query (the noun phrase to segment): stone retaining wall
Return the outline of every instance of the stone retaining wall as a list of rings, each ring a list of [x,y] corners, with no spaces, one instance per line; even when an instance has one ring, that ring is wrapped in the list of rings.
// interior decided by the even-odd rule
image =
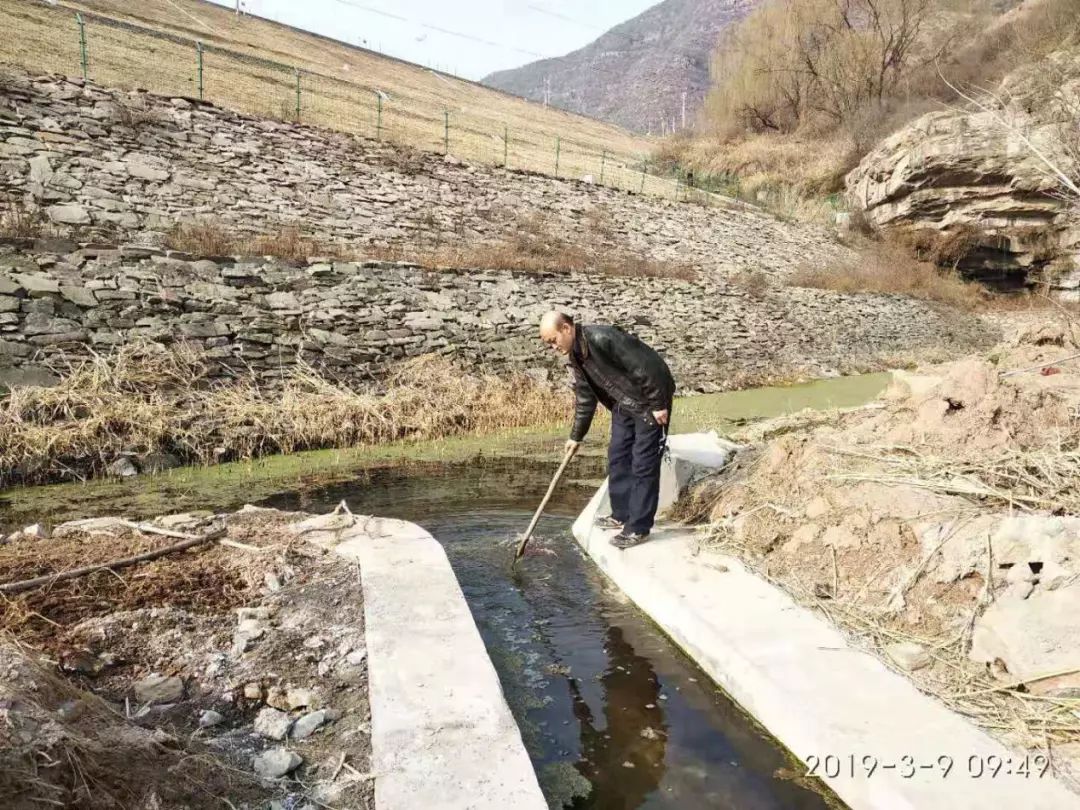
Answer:
[[[651,279],[516,274],[478,270],[437,273],[386,263],[318,262],[297,268],[270,260],[208,260],[142,247],[82,246],[57,240],[0,243],[0,382],[48,380],[47,365],[135,340],[189,341],[204,348],[223,374],[230,369],[250,369],[267,381],[276,380],[300,358],[354,384],[369,381],[397,359],[429,353],[447,354],[473,369],[525,371],[547,379],[561,367],[536,338],[537,320],[550,307],[560,308],[582,319],[620,323],[665,353],[684,392],[718,390],[777,375],[814,377],[873,368],[887,358],[916,355],[930,349],[959,353],[992,339],[980,320],[897,296],[841,295],[813,290],[775,287],[754,295],[724,280],[697,283]]]
[[[301,125],[249,117],[203,103],[106,89],[78,80],[13,73],[0,79],[0,194],[43,213],[59,232],[159,246],[172,225],[207,220],[244,234],[262,234],[292,222],[319,240],[340,244],[361,255],[367,246],[423,249],[464,242],[499,241],[539,214],[553,233],[577,246],[697,266],[712,274],[754,270],[780,275],[806,264],[822,266],[849,254],[825,229],[782,222],[759,210],[733,202],[720,209],[627,193],[582,182],[463,164],[458,160]]]

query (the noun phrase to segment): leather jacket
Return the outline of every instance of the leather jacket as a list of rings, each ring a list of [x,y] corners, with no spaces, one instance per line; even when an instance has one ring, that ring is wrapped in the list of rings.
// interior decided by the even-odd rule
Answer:
[[[576,328],[575,340],[569,359],[576,399],[574,420],[570,437],[573,441],[582,441],[590,428],[598,402],[612,411],[618,406],[655,425],[652,411],[671,409],[676,386],[670,370],[658,353],[639,339],[616,326],[602,325],[581,325]]]

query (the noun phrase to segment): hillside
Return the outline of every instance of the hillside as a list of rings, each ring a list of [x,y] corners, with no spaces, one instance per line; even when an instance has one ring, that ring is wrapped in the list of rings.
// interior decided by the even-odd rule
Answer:
[[[197,40],[204,44],[203,87],[206,99],[244,113],[294,119],[297,107],[297,69],[301,70],[300,117],[302,121],[438,152],[444,151],[469,160],[547,173],[556,173],[555,144],[559,137],[558,173],[565,177],[600,176],[602,153],[606,184],[641,190],[641,179],[630,175],[650,148],[649,141],[610,125],[539,105],[416,65],[248,15],[238,17],[227,9],[201,0],[146,0],[137,4],[116,0],[91,0],[54,5],[28,0],[9,0],[0,5],[0,24],[7,35],[0,39],[0,60],[36,71],[78,76],[82,70],[76,11],[84,13],[89,79],[108,85],[149,90],[164,95],[199,96]],[[670,194],[670,182],[647,181],[644,190]],[[381,120],[377,102],[382,93]]]
[[[760,4],[761,0],[665,0],[640,15],[609,30],[590,45],[560,58],[537,61],[516,69],[494,73],[484,79],[482,83],[537,101],[544,101],[546,82],[550,105],[599,119],[642,133],[659,134],[682,128],[682,93],[686,93],[686,122],[688,126],[702,103],[709,85],[709,61],[721,32]]]

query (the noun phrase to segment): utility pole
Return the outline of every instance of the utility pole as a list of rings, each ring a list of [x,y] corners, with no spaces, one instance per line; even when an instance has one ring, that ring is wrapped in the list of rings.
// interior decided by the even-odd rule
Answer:
[[[545,107],[549,105],[550,100],[551,88],[551,76],[545,76],[544,79],[544,95],[543,93],[544,100],[543,102]]]
[[[238,17],[241,13],[241,0],[236,0],[235,7],[235,12]]]
[[[686,129],[686,104],[687,92],[683,90],[682,95],[682,129]]]

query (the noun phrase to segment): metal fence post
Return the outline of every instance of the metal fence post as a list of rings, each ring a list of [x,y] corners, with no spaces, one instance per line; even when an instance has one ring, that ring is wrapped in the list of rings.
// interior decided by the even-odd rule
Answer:
[[[559,175],[559,171],[561,148],[561,137],[557,136],[556,140],[555,171],[555,176],[557,179]]]
[[[377,92],[377,112],[376,135],[377,139],[381,140],[382,117],[383,101],[382,93]]]
[[[639,192],[642,195],[644,191],[645,178],[647,170],[648,164],[647,158],[643,162],[641,176],[641,180]]]
[[[84,80],[88,80],[88,52],[84,21],[80,13],[76,13],[76,18],[79,29],[80,42],[81,62],[82,75]]]
[[[602,153],[602,157],[600,173],[600,178],[599,182],[602,186],[604,182],[605,171],[606,157],[606,149]]]
[[[449,112],[444,109],[444,154],[449,154]]]
[[[204,100],[204,66],[203,45],[201,41],[197,41],[197,55],[198,65],[197,69],[198,85],[198,96],[200,101]]]
[[[508,126],[504,126],[504,169],[508,168]]]
[[[296,98],[295,111],[296,121],[300,123],[301,117],[301,72],[299,68],[295,68],[296,86]]]

